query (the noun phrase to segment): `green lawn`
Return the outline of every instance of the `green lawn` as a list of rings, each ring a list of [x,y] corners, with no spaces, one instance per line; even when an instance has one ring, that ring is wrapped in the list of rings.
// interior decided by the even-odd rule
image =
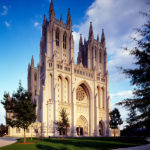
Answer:
[[[25,145],[14,144],[0,148],[0,150],[82,150],[108,150],[116,148],[125,147],[135,146],[140,145],[146,144],[149,142],[146,142],[144,138],[128,138],[120,137],[118,138],[67,138],[63,140],[59,138],[55,138],[47,139],[49,138],[37,139],[33,139],[32,142],[36,143],[35,144]],[[23,139],[19,139],[17,143],[23,142]],[[29,139],[27,139],[27,142],[31,142],[32,141]]]

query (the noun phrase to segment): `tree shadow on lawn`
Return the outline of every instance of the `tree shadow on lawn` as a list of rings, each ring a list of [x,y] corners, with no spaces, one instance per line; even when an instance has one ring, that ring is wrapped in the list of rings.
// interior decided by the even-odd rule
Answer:
[[[61,147],[56,148],[49,145],[47,145],[37,144],[37,148],[43,150],[69,150],[65,147],[63,147],[59,148]]]
[[[79,148],[90,148],[102,150],[106,150],[114,148],[124,147],[135,146],[137,145],[134,143],[128,143],[124,142],[124,144],[122,140],[120,140],[120,141],[116,139],[117,140],[110,138],[70,138],[62,140],[58,138],[54,138],[50,139],[43,139],[44,142],[49,142],[57,144],[61,144],[65,145],[61,148],[56,148],[49,146],[42,145],[38,145],[38,148],[42,149],[46,149],[46,150],[50,149],[55,150],[67,150],[66,145],[74,146]]]

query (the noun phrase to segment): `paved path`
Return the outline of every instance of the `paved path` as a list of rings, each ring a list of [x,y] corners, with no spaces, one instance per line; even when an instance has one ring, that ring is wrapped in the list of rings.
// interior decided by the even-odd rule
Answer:
[[[133,147],[124,148],[114,149],[112,150],[150,150],[150,144],[147,144],[145,145]],[[150,142],[150,139],[147,139],[148,142]]]
[[[4,137],[0,137],[0,147],[1,147],[15,143],[17,140],[16,138],[10,138]]]

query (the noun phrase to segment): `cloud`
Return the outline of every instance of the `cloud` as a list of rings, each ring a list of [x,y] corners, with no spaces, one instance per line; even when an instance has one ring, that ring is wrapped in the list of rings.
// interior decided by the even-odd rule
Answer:
[[[128,98],[133,96],[132,91],[133,90],[126,90],[128,91],[123,91],[115,93],[110,94],[110,97],[112,98],[116,98],[119,99],[117,98],[122,99]]]
[[[1,17],[2,16],[6,16],[8,12],[8,7],[5,5],[3,5],[2,8],[2,12],[0,12]]]
[[[38,27],[39,26],[39,22],[34,22],[34,27]]]
[[[11,27],[10,26],[10,23],[7,21],[4,22],[4,23],[7,28]]]

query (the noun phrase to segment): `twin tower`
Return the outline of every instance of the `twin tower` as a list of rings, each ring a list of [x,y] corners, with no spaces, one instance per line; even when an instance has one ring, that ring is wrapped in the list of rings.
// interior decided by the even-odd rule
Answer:
[[[49,11],[49,23],[47,20],[44,15],[44,18],[42,28],[41,50],[42,52],[40,53],[44,53],[49,51],[48,48],[44,47],[47,40],[50,39],[52,43],[51,39],[55,40],[56,45],[52,46],[56,48],[56,52],[57,58],[59,61],[63,61],[67,63],[69,63],[74,60],[74,43],[72,33],[72,23],[71,18],[70,9],[68,9],[68,13],[66,23],[63,23],[63,20],[61,15],[60,20],[55,19],[55,14],[53,2],[52,0],[51,3]],[[100,38],[99,40],[99,35],[97,35],[97,39],[94,39],[94,35],[93,31],[92,22],[90,22],[89,33],[88,39],[87,41],[84,37],[84,42],[82,39],[82,35],[80,35],[79,46],[79,50],[77,60],[77,64],[80,64],[87,68],[91,69],[95,69],[104,73],[106,72],[105,68],[106,68],[107,55],[105,45],[105,39],[104,30],[102,30],[101,40]],[[54,34],[50,35],[49,35],[47,31],[50,31]],[[52,57],[53,52],[55,51],[51,51],[49,55]],[[54,39],[51,37],[53,35]],[[104,71],[101,70],[105,69],[104,70]]]

